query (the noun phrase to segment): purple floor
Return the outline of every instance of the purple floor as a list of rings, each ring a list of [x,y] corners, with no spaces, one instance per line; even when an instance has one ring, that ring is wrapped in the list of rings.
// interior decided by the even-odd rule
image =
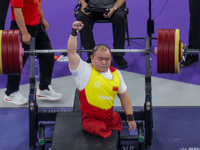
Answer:
[[[197,107],[190,108],[186,107],[172,107],[168,108],[164,107],[160,108],[156,106],[153,110],[154,129],[153,133],[152,150],[181,150],[181,148],[185,148],[184,150],[199,150],[200,148],[199,136],[200,136],[199,132],[200,128],[200,121],[199,119],[200,109]],[[28,109],[0,109],[0,117],[1,121],[0,128],[0,150],[29,150],[29,145],[28,147],[29,139],[28,114]],[[46,136],[52,136],[53,132],[53,128],[47,128]],[[47,144],[46,149],[51,145]]]

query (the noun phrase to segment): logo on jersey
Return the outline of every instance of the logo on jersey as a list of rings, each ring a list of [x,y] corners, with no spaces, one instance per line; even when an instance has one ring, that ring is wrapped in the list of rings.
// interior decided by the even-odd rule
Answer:
[[[110,100],[112,100],[112,97],[108,96],[99,95],[99,99]]]
[[[101,82],[97,81],[93,83],[95,84],[94,85],[98,88],[102,85],[99,83]]]
[[[37,13],[41,15],[42,13],[41,5],[41,1],[37,0],[33,0],[35,1],[33,2],[38,4]]]

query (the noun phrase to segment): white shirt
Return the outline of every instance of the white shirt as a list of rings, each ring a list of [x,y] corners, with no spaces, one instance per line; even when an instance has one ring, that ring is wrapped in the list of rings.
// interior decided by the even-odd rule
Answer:
[[[91,69],[91,64],[89,64],[81,59],[80,58],[80,62],[76,70],[71,70],[70,68],[71,73],[74,75],[77,86],[79,90],[83,90],[85,88],[89,81],[91,75],[92,67]],[[119,73],[120,81],[120,87],[118,93],[122,93],[126,91],[127,89],[127,87],[124,81],[120,71],[117,68],[118,75]],[[112,79],[113,77],[112,73],[111,72],[109,68],[108,71],[106,73],[102,72],[99,73],[105,78],[108,79]]]

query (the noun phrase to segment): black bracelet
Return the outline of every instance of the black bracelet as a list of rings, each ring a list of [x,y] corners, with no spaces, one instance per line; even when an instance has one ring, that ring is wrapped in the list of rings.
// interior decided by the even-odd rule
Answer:
[[[127,115],[127,121],[134,121],[135,120],[134,115]]]
[[[78,32],[72,29],[71,32],[72,37],[73,36],[77,36],[78,34]]]

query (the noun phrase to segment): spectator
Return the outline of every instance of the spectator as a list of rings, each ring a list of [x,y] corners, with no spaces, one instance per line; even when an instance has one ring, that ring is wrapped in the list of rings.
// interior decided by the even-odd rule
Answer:
[[[124,9],[126,0],[87,0],[89,1],[83,0],[78,0],[81,4],[81,10],[76,13],[76,17],[78,21],[82,21],[85,26],[80,32],[81,36],[81,41],[84,48],[85,49],[93,49],[95,45],[95,43],[92,30],[96,19],[107,19],[112,23],[113,33],[113,38],[114,40],[113,45],[114,49],[124,49],[125,41],[125,21],[126,13]],[[122,52],[118,53],[112,53],[114,61],[118,66],[120,68],[124,68],[128,66],[127,62],[124,58],[125,52]],[[84,9],[87,7],[105,8],[109,8],[109,12],[108,14],[99,12],[90,12],[86,13]],[[88,53],[88,58],[87,62],[91,64],[91,60],[90,57],[91,53]]]
[[[188,48],[191,49],[200,49],[200,15],[200,11],[199,7],[200,5],[200,1],[198,0],[189,0],[189,4],[190,18],[189,35],[189,43]],[[187,57],[181,63],[181,67],[187,67],[199,61],[199,56],[198,54],[196,55],[187,55]]]

